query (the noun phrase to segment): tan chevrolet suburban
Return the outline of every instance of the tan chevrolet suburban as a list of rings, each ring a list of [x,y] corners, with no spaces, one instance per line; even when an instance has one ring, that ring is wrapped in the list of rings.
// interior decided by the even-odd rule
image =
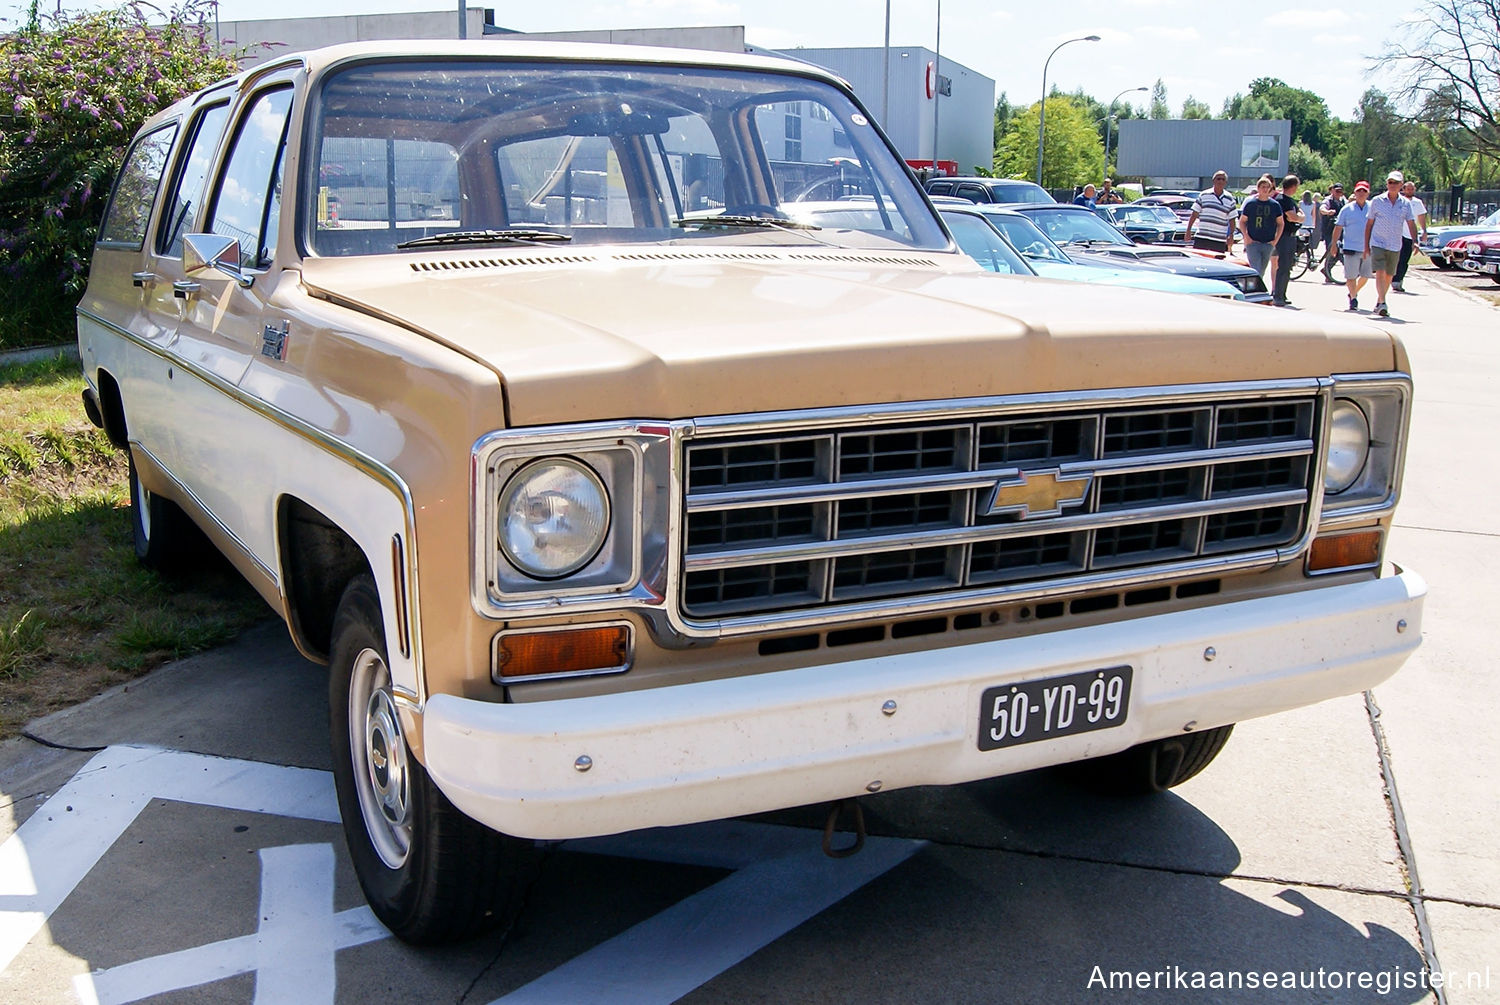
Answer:
[[[128,455],[136,549],[144,563],[185,562],[205,534],[284,618],[300,651],[329,665],[335,778],[352,858],[371,907],[392,931],[415,942],[460,938],[513,912],[539,843],[984,778],[1065,762],[1116,791],[1160,791],[1203,769],[1239,721],[1362,690],[1390,676],[1418,643],[1424,583],[1384,561],[1412,403],[1405,351],[1387,331],[1345,319],[985,272],[962,254],[896,152],[844,83],[793,60],[640,48],[484,42],[359,44],[290,55],[207,89],[150,119],[130,149],[103,222],[78,326],[89,414]],[[801,221],[788,205],[811,200],[859,205],[846,226]]]

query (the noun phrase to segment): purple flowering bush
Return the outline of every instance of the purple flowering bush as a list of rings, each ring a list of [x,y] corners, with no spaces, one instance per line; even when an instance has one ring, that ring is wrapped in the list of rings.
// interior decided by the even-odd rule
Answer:
[[[234,53],[221,52],[213,33],[211,4],[205,0],[187,0],[164,15],[149,5],[134,2],[113,10],[39,16],[35,2],[27,26],[0,38],[0,348],[68,341],[74,332],[73,310],[84,289],[92,250],[109,191],[134,134],[149,116],[206,85],[238,71]]]

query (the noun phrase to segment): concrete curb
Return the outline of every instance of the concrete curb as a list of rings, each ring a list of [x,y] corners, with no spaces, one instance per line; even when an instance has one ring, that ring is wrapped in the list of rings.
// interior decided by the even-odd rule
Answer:
[[[76,343],[15,350],[0,351],[0,366],[17,365],[63,357],[79,360],[79,351]]]

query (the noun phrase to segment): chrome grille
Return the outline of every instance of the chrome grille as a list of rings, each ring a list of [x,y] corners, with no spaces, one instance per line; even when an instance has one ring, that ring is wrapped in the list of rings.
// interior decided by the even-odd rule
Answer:
[[[687,618],[712,619],[783,614],[800,617],[864,601],[963,592],[967,600],[988,590],[1047,587],[1077,578],[1094,586],[1185,561],[1237,555],[1276,555],[1302,541],[1307,532],[1320,424],[1319,396],[1308,390],[1300,396],[1120,405],[1027,414],[964,414],[961,419],[872,420],[772,434],[691,434],[685,440],[685,532],[678,601]]]

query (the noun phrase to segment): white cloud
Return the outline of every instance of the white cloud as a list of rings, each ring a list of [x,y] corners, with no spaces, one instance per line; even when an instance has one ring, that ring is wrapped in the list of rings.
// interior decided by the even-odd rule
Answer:
[[[1273,14],[1266,18],[1266,22],[1278,27],[1293,28],[1336,28],[1350,23],[1350,16],[1345,10],[1334,8],[1326,9],[1288,9]]]
[[[1143,42],[1148,40],[1167,41],[1185,44],[1198,42],[1202,37],[1196,28],[1189,26],[1163,25],[1142,26],[1134,30],[1133,34],[1137,41]]]

